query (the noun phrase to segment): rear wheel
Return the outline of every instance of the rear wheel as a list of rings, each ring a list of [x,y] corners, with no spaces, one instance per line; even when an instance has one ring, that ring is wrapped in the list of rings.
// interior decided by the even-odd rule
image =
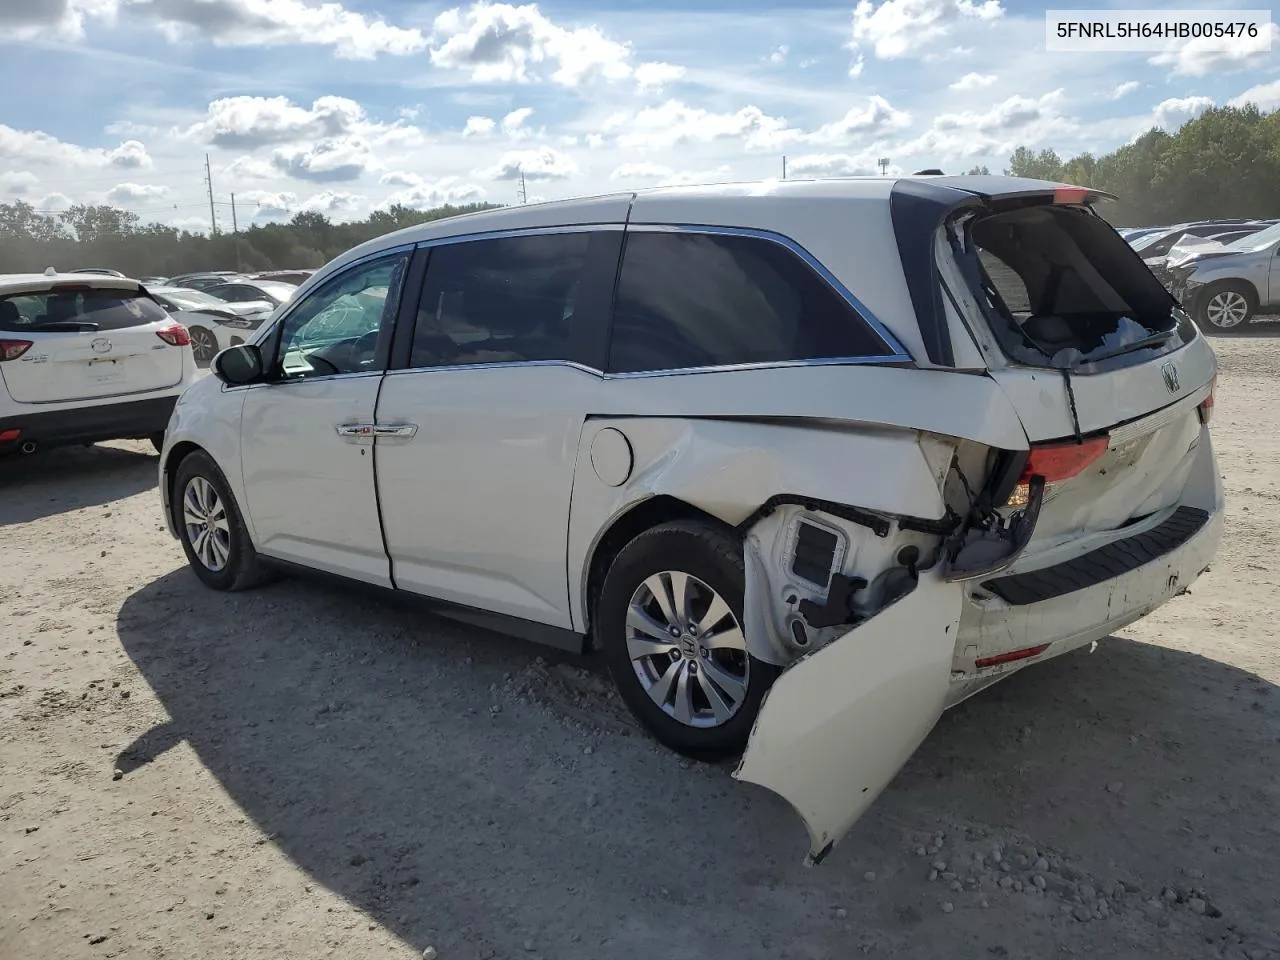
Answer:
[[[1210,286],[1199,298],[1198,318],[1202,324],[1217,332],[1235,332],[1247,325],[1257,310],[1257,298],[1251,287],[1242,283],[1228,281]]]
[[[222,472],[208,455],[202,452],[192,452],[181,461],[175,475],[171,507],[179,536],[193,572],[209,588],[224,591],[236,591],[250,588],[272,579],[271,572],[260,562],[235,499]]]
[[[745,577],[741,543],[724,531],[703,523],[683,521],[664,524],[642,533],[619,552],[606,577],[595,616],[594,633],[624,701],[649,732],[666,746],[696,759],[713,760],[742,753],[765,695],[779,669],[749,655],[742,627]]]
[[[189,329],[193,354],[196,362],[201,367],[207,367],[219,350],[216,336],[206,328],[192,325]]]

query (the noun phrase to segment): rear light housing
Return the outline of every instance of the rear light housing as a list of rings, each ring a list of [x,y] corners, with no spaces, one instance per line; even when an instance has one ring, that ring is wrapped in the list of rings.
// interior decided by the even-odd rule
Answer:
[[[1216,374],[1210,385],[1210,389],[1208,395],[1202,400],[1198,406],[1198,411],[1200,422],[1207,425],[1211,421],[1214,409],[1216,386]]]
[[[1029,501],[1031,477],[1039,476],[1044,479],[1046,496],[1054,484],[1060,483],[1078,476],[1105,454],[1111,442],[1108,435],[1083,440],[1079,442],[1067,442],[1032,445],[1026,462],[1006,505],[1011,506],[1025,506]]]
[[[169,345],[178,347],[190,345],[191,339],[188,329],[182,324],[174,323],[156,331],[156,335]]]
[[[9,443],[16,442],[20,437],[22,432],[20,428],[9,428],[0,431],[0,443]]]
[[[33,345],[32,341],[9,339],[0,339],[0,362],[19,359]]]

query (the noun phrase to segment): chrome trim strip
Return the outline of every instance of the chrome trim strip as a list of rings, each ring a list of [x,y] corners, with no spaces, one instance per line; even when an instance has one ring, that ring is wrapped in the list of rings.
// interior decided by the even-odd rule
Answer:
[[[601,371],[574,361],[564,360],[538,360],[534,361],[509,361],[482,363],[458,364],[404,368],[386,371],[385,375],[389,377],[415,373],[446,371],[458,371],[482,369],[499,369],[537,367],[568,367],[599,379],[605,376]]]
[[[623,223],[589,223],[531,227],[452,235],[419,241],[414,245],[420,248],[425,248],[485,240],[511,239],[529,236],[552,235],[592,232],[620,232],[627,228]]]
[[[795,240],[777,232],[762,229],[713,225],[673,224],[628,224],[627,232],[665,232],[696,233],[754,238],[769,241],[782,246],[801,259],[812,269],[839,295],[845,300],[874,331],[891,353],[886,356],[866,358],[866,362],[914,362],[909,353],[896,338],[860,300],[813,255]]]
[[[693,374],[722,373],[759,370],[781,369],[798,367],[872,365],[885,366],[914,364],[910,357],[880,356],[876,357],[821,358],[803,360],[773,361],[688,368],[678,368],[665,370],[607,373],[603,375],[605,379],[631,379]]]

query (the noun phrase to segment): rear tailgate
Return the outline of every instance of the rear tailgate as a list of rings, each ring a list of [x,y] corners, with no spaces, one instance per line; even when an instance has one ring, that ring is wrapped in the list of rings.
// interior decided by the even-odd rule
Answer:
[[[12,400],[35,404],[125,396],[178,386],[184,374],[185,331],[174,335],[175,324],[155,301],[137,290],[82,284],[57,283],[43,290],[32,290],[0,297],[0,336],[9,346],[8,357],[0,366],[0,376]]]
[[[1082,206],[1086,193],[1051,189],[1039,193],[1024,191],[1013,197],[986,196],[980,209],[969,208],[949,228],[939,273],[988,360],[988,375],[1000,385],[1018,412],[1032,448],[1027,474],[1041,474],[1048,480],[1027,555],[1076,538],[1116,531],[1132,520],[1156,514],[1177,505],[1191,472],[1216,373],[1216,359],[1210,346],[1136,254],[1110,226]]]

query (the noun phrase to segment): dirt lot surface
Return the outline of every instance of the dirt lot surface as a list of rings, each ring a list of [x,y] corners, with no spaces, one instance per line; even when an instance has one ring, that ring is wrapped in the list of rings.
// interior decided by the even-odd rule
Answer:
[[[1046,957],[1280,958],[1280,484],[1280,338],[1222,339],[1216,439],[1231,505],[1222,557],[1188,595],[1100,646],[1027,671],[950,712],[869,814],[820,868],[803,867],[804,829],[779,799],[731,779],[729,766],[692,766],[652,744],[632,726],[596,667],[378,600],[298,580],[231,597],[200,588],[159,521],[153,452],[126,442],[0,464],[0,958],[412,958],[642,958]]]

